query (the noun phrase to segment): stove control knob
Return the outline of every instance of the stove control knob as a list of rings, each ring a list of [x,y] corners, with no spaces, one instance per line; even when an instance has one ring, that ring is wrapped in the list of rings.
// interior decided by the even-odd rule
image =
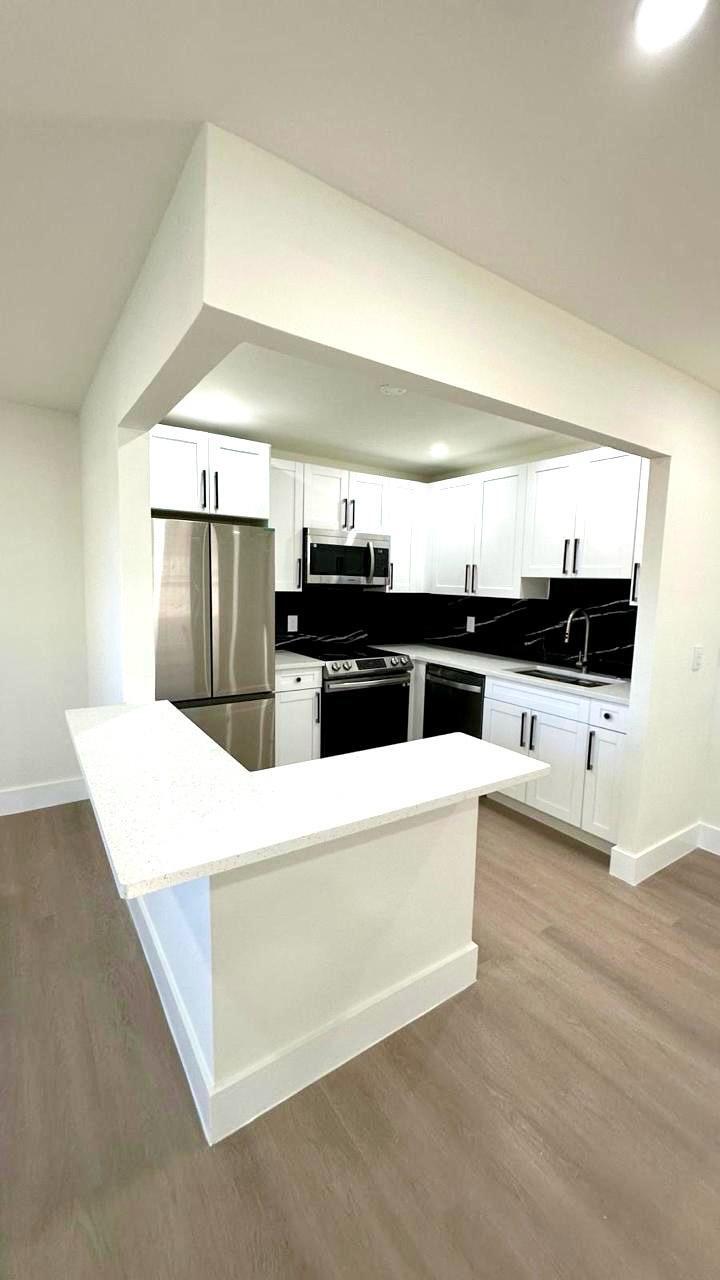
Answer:
[[[352,665],[351,661],[346,660],[343,664],[343,668],[348,671],[351,669]]]
[[[396,666],[398,665],[400,661],[399,657],[396,656],[391,659],[391,664],[392,666]]]
[[[339,671],[340,669],[340,663],[338,662],[333,662],[331,665],[331,670],[334,671]]]

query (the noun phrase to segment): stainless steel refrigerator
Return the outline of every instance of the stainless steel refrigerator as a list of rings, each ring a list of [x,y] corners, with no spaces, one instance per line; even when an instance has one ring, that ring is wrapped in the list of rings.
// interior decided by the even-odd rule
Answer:
[[[153,547],[156,698],[169,700],[248,769],[260,769],[274,765],[274,532],[266,528],[241,523],[158,517],[153,517]]]

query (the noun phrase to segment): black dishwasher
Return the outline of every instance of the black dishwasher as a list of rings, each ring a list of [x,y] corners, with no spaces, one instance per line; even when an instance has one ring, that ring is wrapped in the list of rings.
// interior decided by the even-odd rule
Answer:
[[[485,679],[484,675],[428,663],[426,670],[423,729],[423,737],[430,737],[455,732],[463,732],[478,738],[482,737],[483,710]]]

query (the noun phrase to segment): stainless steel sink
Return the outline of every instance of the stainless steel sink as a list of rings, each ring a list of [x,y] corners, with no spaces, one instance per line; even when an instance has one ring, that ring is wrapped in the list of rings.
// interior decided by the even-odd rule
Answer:
[[[577,686],[597,688],[607,684],[612,684],[611,680],[600,679],[579,675],[551,672],[536,668],[522,668],[513,670],[515,674]]]

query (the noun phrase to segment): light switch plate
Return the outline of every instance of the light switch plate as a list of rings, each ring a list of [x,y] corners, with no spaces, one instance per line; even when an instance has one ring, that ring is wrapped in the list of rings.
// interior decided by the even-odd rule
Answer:
[[[288,633],[297,633],[298,629],[298,615],[288,615],[287,624],[287,629]]]
[[[696,671],[700,670],[703,664],[704,656],[704,649],[702,645],[697,645],[692,648],[691,670]]]
[[[471,634],[475,632],[475,618],[471,616],[466,616],[466,632]]]

